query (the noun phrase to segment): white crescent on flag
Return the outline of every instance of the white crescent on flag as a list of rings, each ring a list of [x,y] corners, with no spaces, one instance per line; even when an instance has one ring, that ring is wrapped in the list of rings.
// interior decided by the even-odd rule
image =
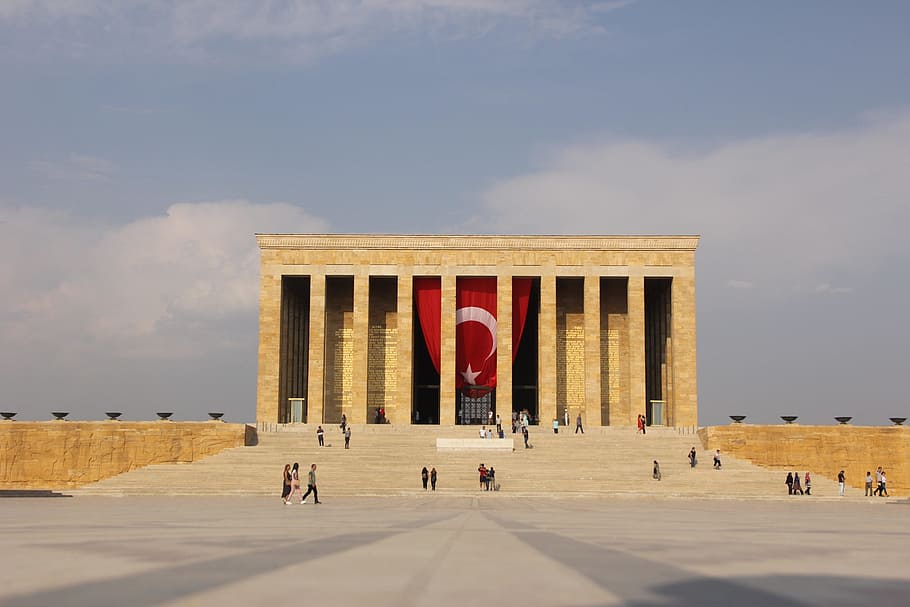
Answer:
[[[456,326],[461,323],[470,321],[477,322],[485,326],[489,331],[492,337],[492,347],[490,352],[487,356],[487,359],[496,352],[497,346],[497,322],[495,317],[486,309],[472,306],[460,308],[456,310]]]

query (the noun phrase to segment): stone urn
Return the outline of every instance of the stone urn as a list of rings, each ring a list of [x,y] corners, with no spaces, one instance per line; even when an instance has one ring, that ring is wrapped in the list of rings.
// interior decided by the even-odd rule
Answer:
[[[788,416],[780,416],[780,420],[781,419],[787,424],[793,424],[798,418],[798,416],[786,415]]]
[[[731,415],[729,416],[732,421],[737,424],[741,424],[743,421],[748,416],[742,415]]]
[[[2,416],[4,420],[8,421],[12,421],[12,418],[16,416],[18,412],[0,412],[0,416]]]
[[[889,418],[893,423],[895,425],[899,426],[903,425],[907,418],[903,417],[893,417]]]
[[[118,421],[118,418],[123,414],[120,412],[105,412],[105,416],[106,414],[110,420],[114,421]]]
[[[173,414],[173,412],[157,412],[156,415],[158,415],[159,419],[164,421],[168,421],[169,419]]]
[[[209,412],[208,414],[210,417],[212,421],[220,421],[224,414],[223,412]]]
[[[850,420],[852,420],[852,416],[837,416],[833,418],[841,424],[839,425],[847,425]]]
[[[52,414],[56,420],[60,421],[64,421],[65,419],[69,414],[69,412],[52,412]]]

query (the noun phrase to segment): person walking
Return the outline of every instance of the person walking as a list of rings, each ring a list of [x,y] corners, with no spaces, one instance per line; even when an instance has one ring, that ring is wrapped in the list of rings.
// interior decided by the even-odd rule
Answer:
[[[696,448],[693,446],[688,455],[689,462],[691,468],[695,468],[697,464],[697,455]]]
[[[343,434],[346,430],[347,424],[347,419],[345,414],[343,412],[341,419],[340,428]]]
[[[430,472],[430,480],[432,492],[436,490],[437,478],[437,471],[435,467],[433,467]]]
[[[881,475],[881,480],[879,492],[879,497],[884,496],[889,497],[886,486],[887,481],[886,474],[884,470],[882,470]]]
[[[660,481],[662,477],[659,464],[657,460],[654,460],[653,463],[652,477],[656,480]]]
[[[788,495],[793,495],[793,483],[794,481],[792,472],[788,472],[787,478],[786,479],[786,483],[788,487]]]
[[[722,465],[720,455],[720,451],[721,450],[717,449],[713,457],[713,465],[714,469],[721,469]]]
[[[801,481],[799,473],[795,472],[793,476],[793,483],[792,494],[795,495],[800,494],[798,495],[803,495],[804,493],[801,487]]]
[[[299,477],[299,464],[295,461],[290,473],[290,483],[291,489],[285,501],[286,505],[290,505],[295,494],[302,494]]]
[[[873,483],[873,478],[871,472],[867,471],[865,482],[865,496],[874,496]]]
[[[580,413],[577,416],[576,420],[576,424],[575,433],[576,435],[579,431],[583,434],[584,434],[584,430],[582,424],[582,417]]]
[[[838,480],[839,492],[839,496],[843,497],[845,489],[845,474],[844,470],[840,470],[837,476]]]
[[[322,501],[318,500],[318,495],[316,479],[316,473],[317,465],[313,463],[308,473],[307,488],[308,486],[307,492],[302,496],[300,504],[304,504],[307,498],[312,491],[314,498],[314,503],[319,505]]]
[[[421,471],[421,477],[423,489],[426,491],[428,489],[429,473],[428,469],[424,466]]]
[[[805,494],[808,496],[812,495],[811,494],[811,478],[809,473],[808,470],[805,474],[805,483],[804,481],[805,489]]]
[[[350,427],[346,427],[344,433],[344,447],[345,449],[349,449],[350,440],[351,436],[351,431]]]
[[[317,428],[316,433],[319,447],[323,447],[324,445],[324,431],[321,425],[320,424]]]
[[[873,496],[877,496],[880,495],[881,489],[881,480],[882,468],[883,467],[879,466],[876,471],[875,475],[876,483],[875,488],[873,492]]]
[[[524,446],[526,449],[530,448],[529,441],[529,432],[527,426],[523,426],[522,431]]]
[[[291,464],[286,464],[284,468],[282,476],[283,480],[282,485],[282,495],[281,493],[282,501],[287,505],[289,503],[287,498],[291,491]]]

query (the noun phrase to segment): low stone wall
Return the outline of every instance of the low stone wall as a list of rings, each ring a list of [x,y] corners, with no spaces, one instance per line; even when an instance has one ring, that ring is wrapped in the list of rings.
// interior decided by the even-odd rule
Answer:
[[[763,467],[783,470],[780,481],[783,486],[786,471],[808,472],[835,479],[839,470],[845,470],[848,486],[863,488],[867,470],[873,473],[881,465],[887,473],[889,495],[910,495],[910,426],[870,427],[843,425],[833,426],[769,425],[733,424],[704,428],[698,431],[702,442],[709,451],[720,449],[722,454],[726,453]]]
[[[61,421],[19,422],[0,422],[0,489],[60,489],[73,488],[152,464],[194,461],[229,448],[254,444],[256,433],[252,426],[219,422],[120,422],[114,421],[80,422]]]

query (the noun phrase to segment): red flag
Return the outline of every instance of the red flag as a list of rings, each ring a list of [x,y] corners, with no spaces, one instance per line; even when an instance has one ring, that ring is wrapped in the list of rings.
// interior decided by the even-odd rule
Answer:
[[[497,280],[494,276],[481,278],[458,278],[456,288],[456,388],[476,386],[496,387],[496,335],[497,329],[496,314]]]

